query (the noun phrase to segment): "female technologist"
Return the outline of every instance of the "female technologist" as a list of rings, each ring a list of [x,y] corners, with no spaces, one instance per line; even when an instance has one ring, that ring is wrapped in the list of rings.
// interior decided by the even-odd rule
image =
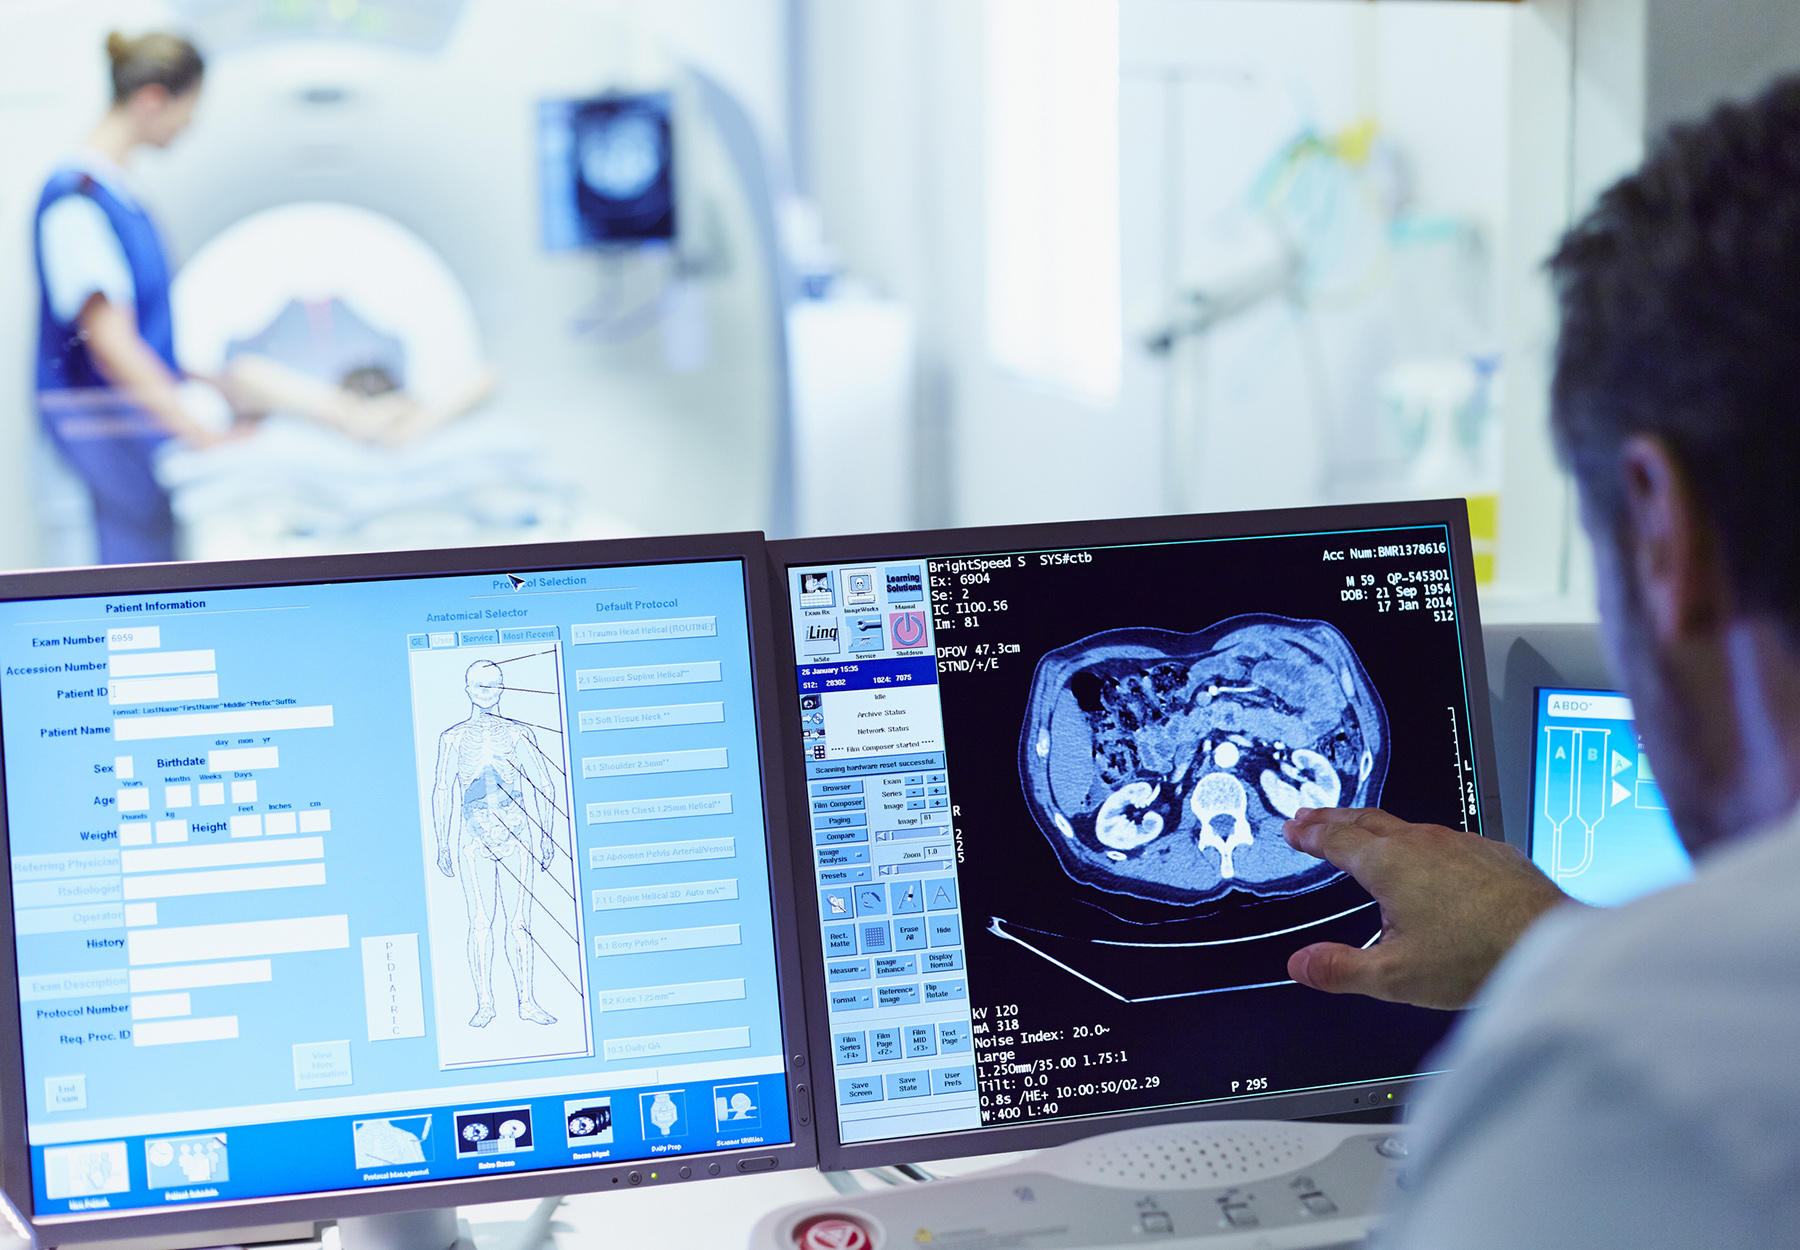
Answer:
[[[41,293],[37,388],[39,415],[52,442],[91,492],[100,563],[123,563],[174,559],[174,525],[170,502],[153,471],[154,450],[172,436],[196,446],[220,440],[184,411],[177,388],[182,375],[174,356],[168,265],[156,228],[134,192],[123,167],[135,147],[167,145],[188,126],[198,99],[205,66],[194,45],[172,34],[154,33],[131,40],[116,32],[108,36],[113,105],[85,141],[51,176],[37,205],[36,256]]]

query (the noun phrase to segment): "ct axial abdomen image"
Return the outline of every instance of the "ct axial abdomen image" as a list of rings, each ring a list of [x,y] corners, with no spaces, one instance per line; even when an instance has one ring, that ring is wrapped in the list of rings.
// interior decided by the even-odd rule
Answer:
[[[1021,778],[1032,813],[1071,878],[1105,890],[1173,904],[1202,904],[1236,891],[1258,898],[1289,896],[1315,888],[1341,875],[1333,866],[1289,848],[1280,827],[1299,807],[1376,806],[1387,769],[1389,737],[1385,708],[1355,652],[1341,633],[1327,622],[1255,614],[1235,616],[1188,635],[1150,627],[1107,630],[1047,653],[1037,665],[1020,743]]]

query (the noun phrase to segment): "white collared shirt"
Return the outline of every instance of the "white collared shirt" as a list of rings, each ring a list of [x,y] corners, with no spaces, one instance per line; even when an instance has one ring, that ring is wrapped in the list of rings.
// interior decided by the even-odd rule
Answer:
[[[53,314],[63,324],[73,324],[91,295],[102,294],[113,304],[131,309],[135,304],[135,283],[121,243],[103,209],[88,196],[71,193],[60,198],[45,210],[39,224],[39,245],[42,251],[44,280]],[[62,166],[86,173],[113,195],[131,205],[138,201],[126,172],[100,152],[84,147],[74,152]]]
[[[1479,1004],[1440,1057],[1449,1072],[1419,1104],[1405,1195],[1383,1245],[1418,1250],[1531,1246],[1532,1250],[1601,1246],[1726,1248],[1800,1245],[1800,818],[1798,814],[1767,832],[1740,839],[1705,857],[1695,879],[1613,911],[1561,908],[1536,924],[1497,970]]]

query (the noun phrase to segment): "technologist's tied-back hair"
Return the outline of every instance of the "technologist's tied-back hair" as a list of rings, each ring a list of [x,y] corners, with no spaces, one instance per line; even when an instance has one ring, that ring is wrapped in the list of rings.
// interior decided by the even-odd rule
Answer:
[[[180,36],[165,32],[151,32],[132,38],[115,30],[106,37],[105,49],[110,62],[114,104],[122,104],[140,89],[149,86],[161,86],[172,96],[179,96],[199,83],[204,73],[204,60],[193,44]]]
[[[1602,525],[1620,533],[1624,498],[1618,451],[1633,434],[1660,438],[1681,466],[1712,526],[1740,608],[1772,616],[1800,643],[1800,75],[1781,78],[1750,102],[1720,105],[1699,122],[1674,127],[1658,142],[1642,168],[1611,187],[1565,238],[1549,265],[1562,317],[1552,390],[1552,422],[1560,452]]]

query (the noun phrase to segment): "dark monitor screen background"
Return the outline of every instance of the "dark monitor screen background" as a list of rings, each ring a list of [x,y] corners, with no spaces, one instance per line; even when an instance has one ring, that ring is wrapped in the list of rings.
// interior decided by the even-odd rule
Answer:
[[[1413,820],[1480,829],[1465,677],[1443,528],[925,558],[970,1015],[980,1114],[908,1122],[887,1086],[883,1104],[856,1105],[857,1085],[839,1085],[843,1141],[1182,1105],[1398,1078],[1417,1074],[1453,1016],[1302,988],[1286,977],[1287,956],[1315,940],[1368,945],[1380,931],[1379,909],[1351,878],[1286,846],[1279,827],[1296,806],[1378,805]],[[822,593],[814,567],[789,567],[804,692],[833,666],[803,655],[828,626],[804,609],[808,576]],[[803,695],[802,718],[823,716],[809,777],[847,731]],[[838,1046],[839,1076],[865,1082],[861,1043]],[[864,1036],[852,1009],[831,1017],[835,1038]],[[863,573],[848,565],[832,571],[847,596]],[[905,655],[896,614],[881,642]],[[851,651],[865,627],[846,611]]]
[[[1614,691],[1540,688],[1536,693],[1536,706],[1531,825],[1532,860],[1569,895],[1592,906],[1615,906],[1692,877],[1692,861],[1674,829],[1651,766],[1638,741],[1630,699]]]

